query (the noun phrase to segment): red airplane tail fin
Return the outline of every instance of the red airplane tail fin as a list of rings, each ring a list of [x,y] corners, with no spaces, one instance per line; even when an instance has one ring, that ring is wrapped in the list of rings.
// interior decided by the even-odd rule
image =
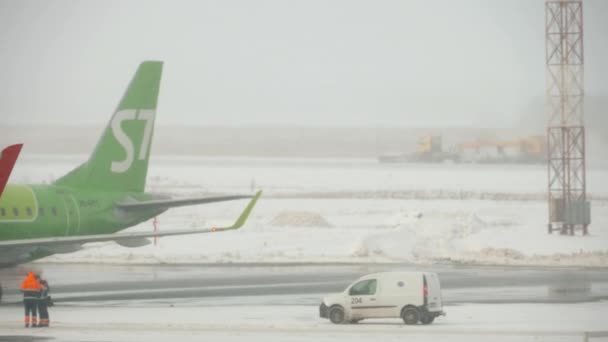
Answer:
[[[17,144],[6,147],[0,154],[0,197],[4,190],[17,159],[23,145],[24,144]]]

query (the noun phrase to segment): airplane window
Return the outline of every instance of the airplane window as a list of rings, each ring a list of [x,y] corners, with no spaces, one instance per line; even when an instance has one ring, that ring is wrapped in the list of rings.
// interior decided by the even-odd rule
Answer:
[[[26,212],[28,217],[29,215],[31,218],[32,214],[32,209],[30,207],[26,207]]]
[[[6,216],[6,212],[5,208],[0,208],[0,216]]]
[[[39,208],[39,214],[40,216],[44,216],[44,208]]]
[[[57,216],[57,209],[54,207],[53,208],[52,206],[51,211],[54,216]]]
[[[13,212],[14,216],[19,216],[19,209],[17,208],[13,208]]]

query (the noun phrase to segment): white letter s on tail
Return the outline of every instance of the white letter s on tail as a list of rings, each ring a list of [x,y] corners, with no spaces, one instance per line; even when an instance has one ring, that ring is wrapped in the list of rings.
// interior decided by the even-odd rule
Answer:
[[[112,131],[115,138],[124,149],[126,153],[125,159],[121,161],[112,161],[111,166],[111,171],[117,173],[124,173],[130,168],[134,157],[134,148],[131,140],[122,129],[121,125],[123,120],[134,120],[136,116],[136,110],[124,110],[116,112],[112,121],[111,124]]]

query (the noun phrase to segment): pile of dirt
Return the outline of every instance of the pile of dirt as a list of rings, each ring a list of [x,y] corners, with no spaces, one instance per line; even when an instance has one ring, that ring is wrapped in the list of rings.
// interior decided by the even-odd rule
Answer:
[[[276,216],[269,224],[273,226],[284,227],[331,227],[331,224],[323,217],[319,213],[302,211],[283,211]]]

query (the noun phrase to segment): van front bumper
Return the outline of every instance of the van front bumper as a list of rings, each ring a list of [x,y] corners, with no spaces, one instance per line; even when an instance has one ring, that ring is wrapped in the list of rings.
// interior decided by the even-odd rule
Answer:
[[[319,307],[319,314],[321,318],[328,318],[328,308],[324,303],[320,303],[322,304]]]

